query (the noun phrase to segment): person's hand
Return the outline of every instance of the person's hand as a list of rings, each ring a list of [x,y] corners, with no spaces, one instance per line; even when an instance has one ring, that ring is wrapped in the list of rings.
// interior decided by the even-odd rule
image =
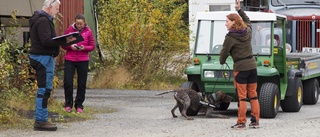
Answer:
[[[220,60],[220,64],[222,65],[225,64],[225,61]]]
[[[74,38],[71,34],[71,36],[66,37],[66,43],[70,43],[73,39]]]
[[[72,44],[71,47],[72,50],[80,50],[78,49],[76,44]]]
[[[84,50],[85,49],[83,45],[78,45],[78,50]]]
[[[236,11],[240,10],[241,9],[240,4],[240,0],[234,0],[236,1],[235,6]]]
[[[72,50],[84,50],[84,46],[82,45],[72,44],[71,47]]]

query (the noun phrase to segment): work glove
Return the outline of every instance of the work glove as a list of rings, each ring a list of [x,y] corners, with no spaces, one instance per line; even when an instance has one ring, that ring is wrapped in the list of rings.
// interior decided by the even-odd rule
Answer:
[[[225,64],[225,61],[222,61],[220,58],[220,63],[221,65]]]

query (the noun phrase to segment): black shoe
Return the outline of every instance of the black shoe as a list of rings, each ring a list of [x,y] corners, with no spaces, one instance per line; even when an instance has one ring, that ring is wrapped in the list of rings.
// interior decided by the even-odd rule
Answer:
[[[230,127],[233,129],[246,129],[246,125],[244,124],[238,123],[233,126]]]
[[[50,122],[37,122],[37,120],[34,124],[34,130],[37,131],[56,131],[57,130],[57,126],[54,124]]]
[[[259,128],[259,122],[252,122],[249,124],[249,128]]]

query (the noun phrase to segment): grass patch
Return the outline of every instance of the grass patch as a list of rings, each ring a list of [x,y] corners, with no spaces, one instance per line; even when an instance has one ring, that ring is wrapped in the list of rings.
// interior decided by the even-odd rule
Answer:
[[[104,68],[98,71],[92,80],[88,82],[88,88],[96,88],[103,89],[101,88],[114,89],[134,89],[155,90],[161,90],[174,89],[179,87],[181,83],[182,83],[188,80],[186,78],[179,76],[168,76],[164,77],[160,76],[149,76],[154,78],[151,80],[147,82],[133,80],[131,75],[133,75],[123,66],[119,66],[121,67],[111,68],[113,67]]]
[[[0,101],[0,130],[13,129],[22,129],[33,128],[34,118],[34,111],[35,99],[33,95],[25,94],[24,92],[20,92],[16,90],[12,90],[5,94],[1,94]],[[86,107],[84,113],[78,114],[74,112],[69,113],[64,111],[63,102],[53,98],[50,98],[48,102],[48,107],[49,113],[48,120],[57,123],[66,123],[83,121],[93,119],[94,114],[105,113],[110,113],[118,111],[112,108],[107,108],[101,109],[93,107]]]
[[[126,71],[126,69],[122,67],[115,69],[115,68],[113,69],[109,67],[110,68],[101,69],[92,80],[88,85],[89,88],[101,88],[118,89],[122,89],[130,80],[130,73]]]
[[[77,113],[73,110],[71,113],[65,112],[63,105],[63,102],[54,101],[56,102],[49,106],[49,110],[52,112],[56,112],[51,115],[49,115],[50,120],[57,123],[58,122],[66,122],[64,123],[71,122],[75,122],[87,120],[93,119],[93,115],[95,114],[108,113],[112,113],[117,111],[116,109],[112,108],[107,108],[101,109],[93,107],[87,107],[83,110],[86,112],[82,113]]]
[[[34,118],[35,97],[37,88],[35,84],[32,88],[21,88],[25,90],[17,89],[12,89],[0,92],[0,130],[9,129],[20,129],[33,128]],[[162,77],[156,76],[146,83],[139,81],[134,81],[131,76],[130,72],[124,67],[110,68],[112,67],[103,69],[96,73],[91,82],[88,82],[88,88],[98,88],[121,89],[136,89],[157,90],[161,90],[174,89],[179,87],[181,83],[187,81],[186,78],[179,76],[172,76]],[[114,108],[105,108],[85,107],[84,113],[78,114],[74,111],[70,113],[64,112],[63,101],[57,99],[53,97],[54,91],[53,91],[50,98],[48,102],[49,117],[49,121],[52,121],[56,123],[69,123],[83,121],[87,120],[94,119],[94,114],[108,113],[112,113],[118,111]],[[59,78],[55,79],[56,85],[61,86],[62,80],[61,82]]]
[[[92,119],[94,118],[94,114],[111,113],[116,112],[117,110],[113,108],[104,108],[104,109],[92,107],[85,107],[84,111],[86,112],[82,113],[76,113],[74,109],[73,110],[73,111],[69,113],[64,110],[64,103],[61,101],[59,101],[56,99],[51,98],[50,100],[49,109],[49,121],[51,121],[55,123],[66,123],[83,121]]]

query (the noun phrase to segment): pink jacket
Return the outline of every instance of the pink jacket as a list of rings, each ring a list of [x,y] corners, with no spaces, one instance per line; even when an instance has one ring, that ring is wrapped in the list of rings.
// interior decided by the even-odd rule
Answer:
[[[80,29],[80,33],[84,39],[85,40],[78,43],[76,44],[78,45],[82,45],[84,46],[84,50],[80,51],[74,50],[71,49],[71,46],[61,46],[62,48],[66,50],[65,60],[76,62],[85,61],[89,61],[89,54],[87,54],[95,49],[95,44],[93,35],[91,29],[90,30],[89,26],[85,26],[81,31]],[[75,27],[75,24],[73,24],[67,28],[65,32],[65,34],[78,31]]]

